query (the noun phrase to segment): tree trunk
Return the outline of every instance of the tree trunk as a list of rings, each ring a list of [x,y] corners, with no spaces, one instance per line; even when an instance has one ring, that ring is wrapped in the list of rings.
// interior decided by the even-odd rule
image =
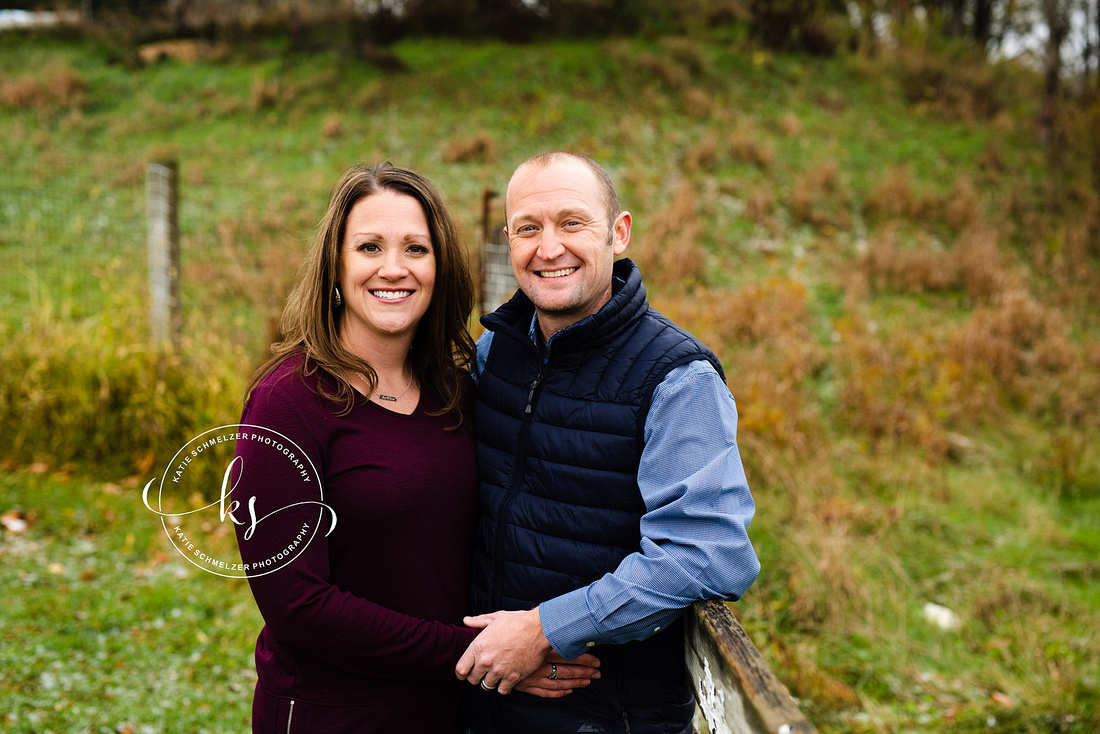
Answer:
[[[964,24],[965,4],[965,0],[952,0],[950,7],[950,11],[951,15],[949,25],[947,29],[949,37],[957,38],[963,36],[964,32]]]
[[[972,31],[972,37],[984,48],[988,43],[991,37],[991,29],[993,16],[994,0],[976,0],[974,7],[974,17]]]
[[[1042,108],[1038,134],[1041,142],[1050,145],[1054,140],[1054,129],[1057,113],[1057,97],[1060,86],[1060,77],[1062,61],[1061,48],[1066,38],[1069,28],[1067,13],[1058,0],[1042,0],[1042,10],[1049,32],[1044,65],[1044,87]]]

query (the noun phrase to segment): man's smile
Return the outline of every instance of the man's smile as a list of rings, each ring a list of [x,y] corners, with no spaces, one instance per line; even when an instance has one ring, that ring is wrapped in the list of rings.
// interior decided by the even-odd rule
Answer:
[[[574,267],[566,268],[550,271],[536,271],[536,273],[539,277],[544,279],[564,277],[574,272],[580,268],[575,266]]]

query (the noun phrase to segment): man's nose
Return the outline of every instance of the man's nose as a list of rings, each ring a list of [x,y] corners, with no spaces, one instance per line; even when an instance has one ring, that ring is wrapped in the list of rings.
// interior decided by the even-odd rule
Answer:
[[[540,259],[549,261],[559,257],[565,250],[560,236],[554,228],[547,228],[541,231],[537,255]]]

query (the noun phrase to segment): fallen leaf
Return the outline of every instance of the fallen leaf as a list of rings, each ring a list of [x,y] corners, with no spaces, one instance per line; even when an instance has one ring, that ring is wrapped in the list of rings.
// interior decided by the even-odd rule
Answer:
[[[115,495],[119,495],[123,492],[119,484],[108,482],[103,485],[103,491],[108,494]]]
[[[64,565],[60,563],[55,562],[51,563],[47,566],[47,571],[52,574],[59,574],[64,573],[65,569]]]
[[[1016,706],[1016,703],[1013,698],[1002,692],[993,692],[991,695],[991,700],[995,703],[1003,707],[1012,708]]]
[[[16,511],[7,511],[0,518],[0,522],[7,531],[16,534],[24,533],[28,528],[28,524]]]
[[[32,474],[44,474],[49,472],[50,468],[48,464],[44,462],[35,462],[27,467],[27,471]]]

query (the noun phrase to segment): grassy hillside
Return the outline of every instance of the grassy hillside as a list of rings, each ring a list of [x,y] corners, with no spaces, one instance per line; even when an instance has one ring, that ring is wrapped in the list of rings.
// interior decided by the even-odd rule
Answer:
[[[284,294],[335,179],[349,163],[386,159],[424,172],[441,187],[476,251],[484,189],[502,190],[514,165],[538,150],[570,147],[606,164],[636,225],[628,255],[641,265],[657,308],[702,337],[722,358],[739,407],[741,446],[759,511],[750,531],[764,565],[760,578],[734,611],[821,731],[1091,732],[1100,727],[1100,416],[1100,315],[1100,198],[1070,130],[1056,166],[1034,137],[1039,85],[1030,75],[914,39],[875,58],[818,59],[770,55],[731,32],[706,37],[511,45],[410,40],[393,49],[408,70],[387,74],[334,44],[311,53],[287,53],[282,39],[173,47],[176,58],[140,64],[138,50],[107,38],[63,40],[9,34],[0,46],[0,413],[5,428],[0,493],[2,581],[15,600],[0,611],[0,687],[9,731],[243,729],[254,678],[249,655],[259,621],[246,586],[185,569],[140,501],[140,488],[188,437],[236,418],[247,373],[262,357]],[[180,356],[163,358],[144,337],[144,163],[167,156],[180,161],[186,347]],[[960,624],[945,631],[924,617],[927,602],[953,609]]]

